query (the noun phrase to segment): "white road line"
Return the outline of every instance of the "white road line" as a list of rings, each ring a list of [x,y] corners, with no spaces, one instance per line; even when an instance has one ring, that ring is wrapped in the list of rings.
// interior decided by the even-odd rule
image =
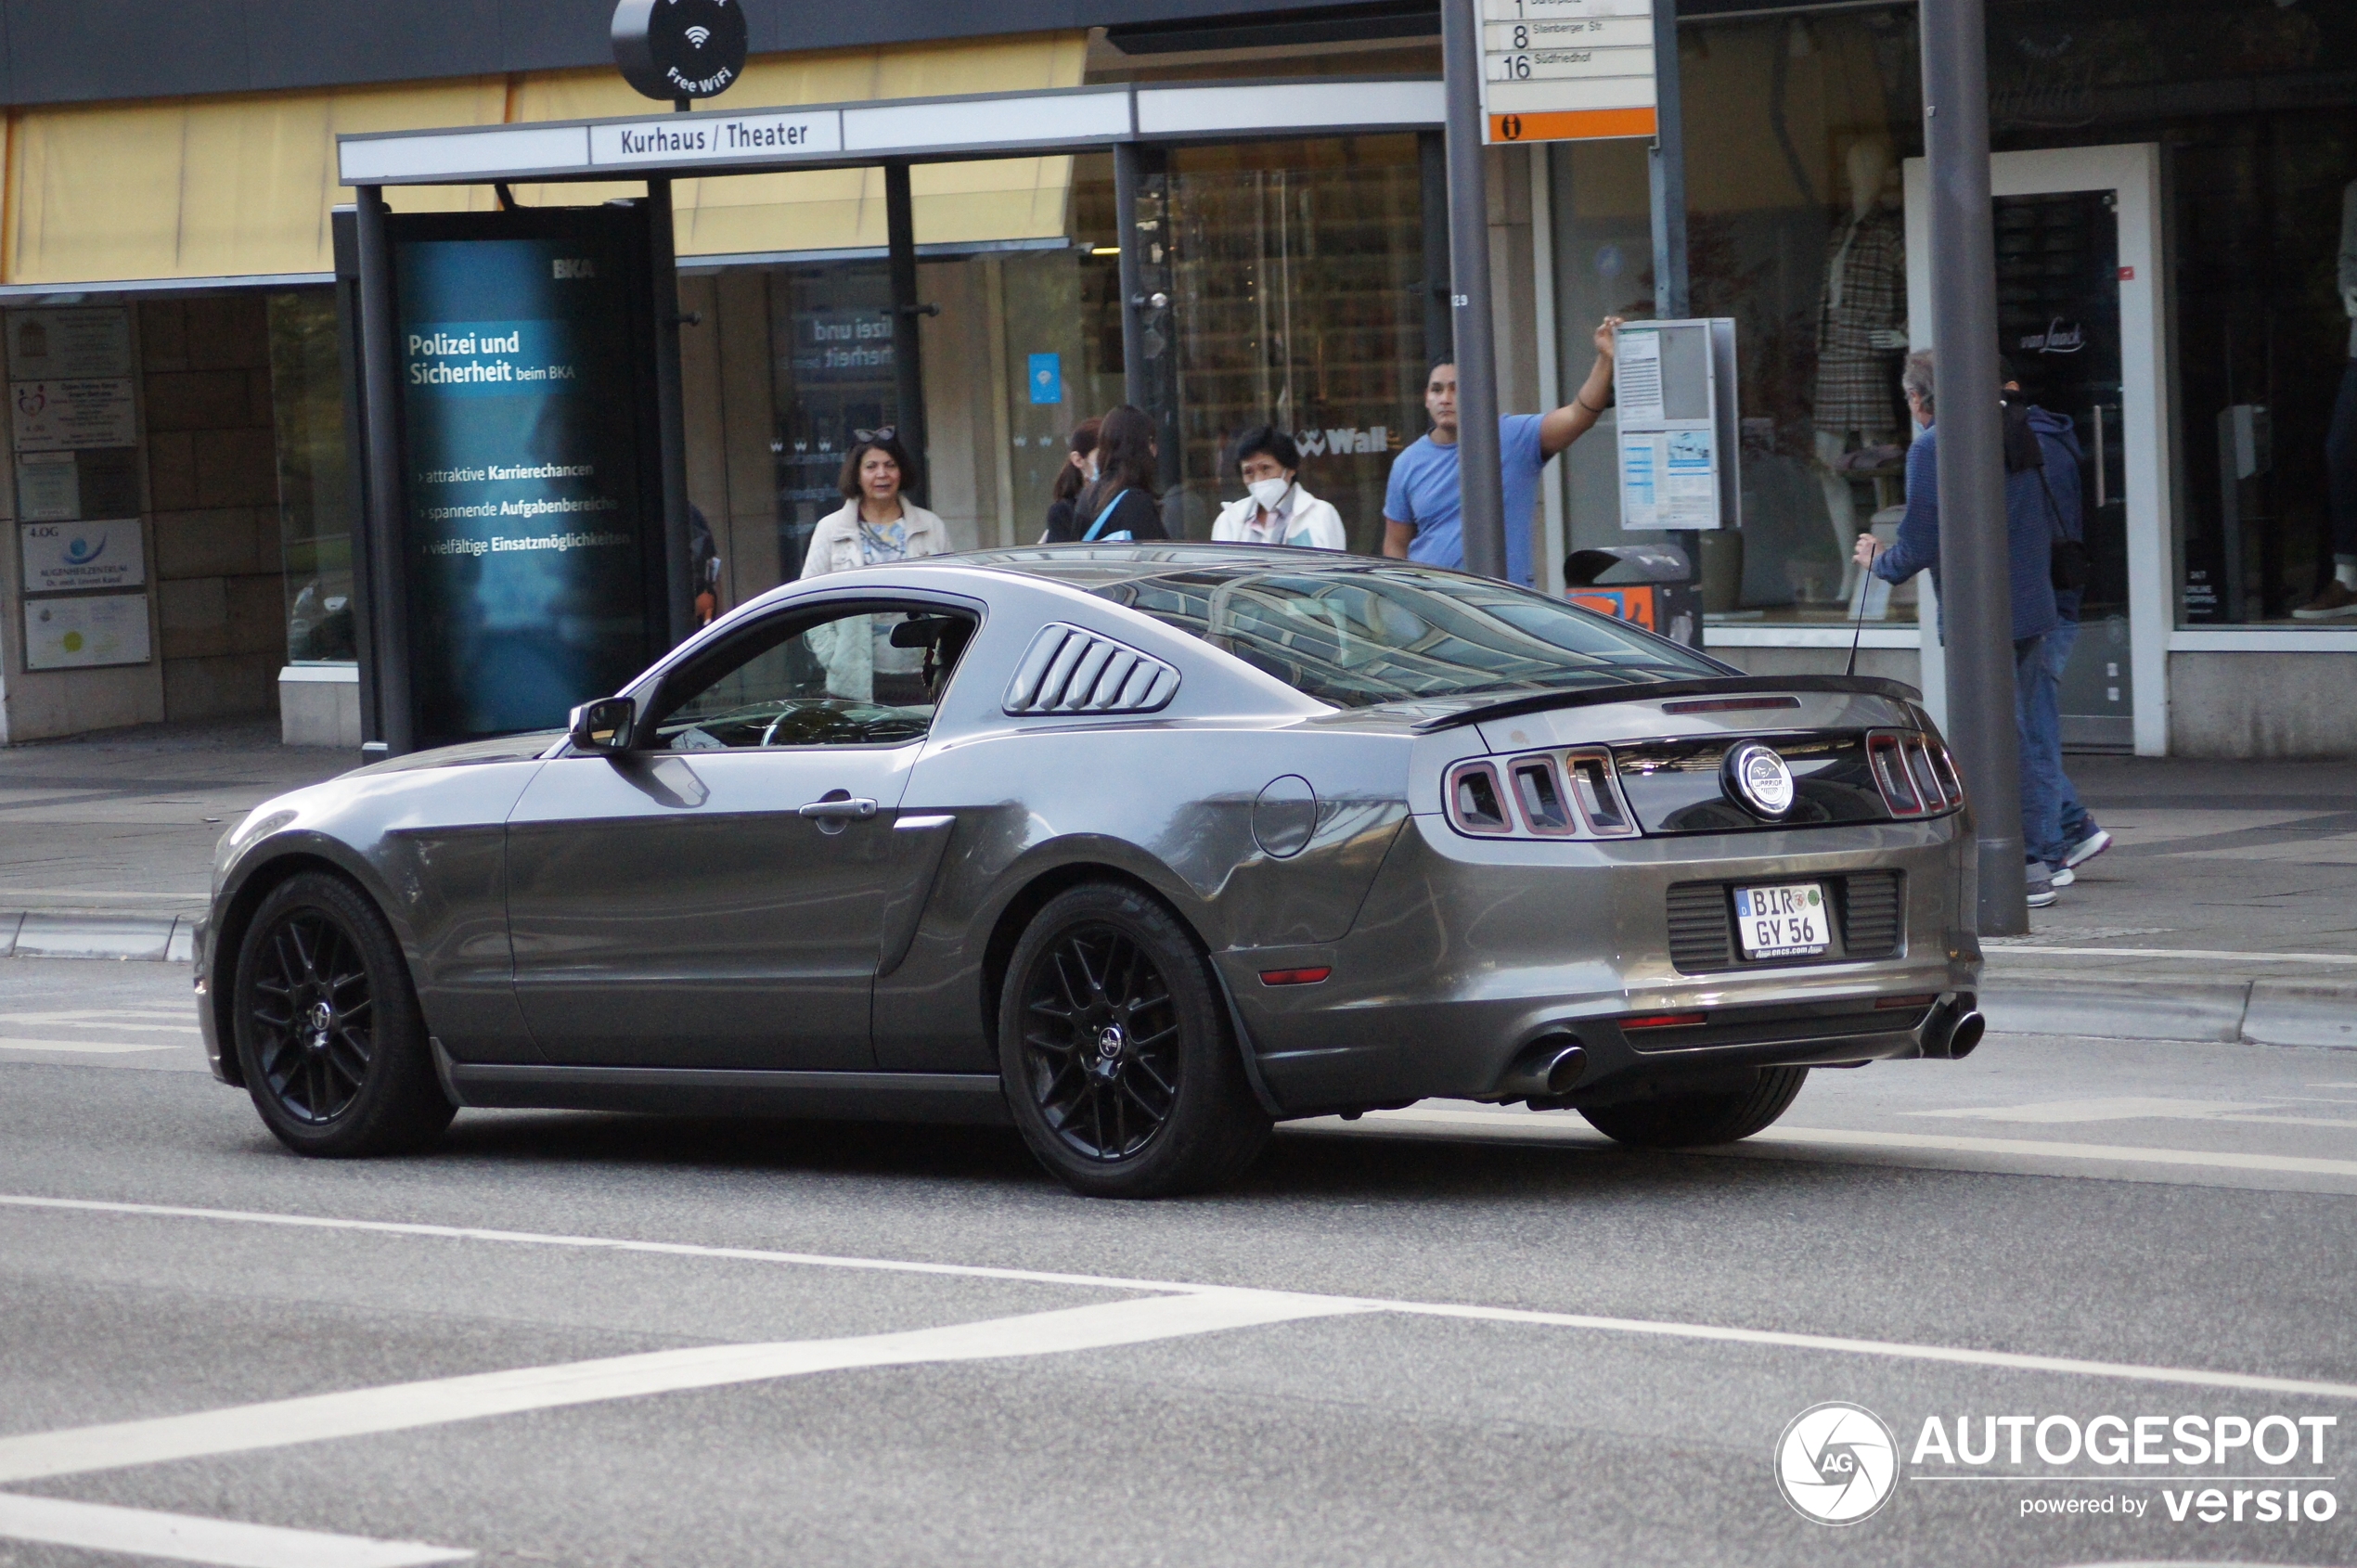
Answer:
[[[0,1013],[0,1026],[25,1026],[60,1024],[80,1028],[102,1027],[144,1032],[171,1032],[196,1035],[201,1031],[193,1022],[184,1022],[191,1016],[189,1009],[177,1009],[168,1014],[123,1009],[107,1009],[15,1013]],[[142,1022],[161,1016],[183,1020],[175,1022]]]
[[[2357,1177],[2357,1160],[2103,1144],[1779,1127],[1746,1142],[1768,1147],[1782,1145],[1864,1150],[1899,1150],[2024,1156],[2081,1162],[2116,1162],[2216,1169]]]
[[[1069,1353],[1369,1309],[1345,1298],[1217,1288],[887,1334],[813,1341],[710,1345],[348,1391],[170,1417],[0,1438],[0,1482],[15,1482],[418,1428],[525,1411],[785,1378],[839,1369]]]
[[[186,1048],[187,1042],[164,1041],[126,1042],[88,1039],[69,1040],[0,1037],[0,1050],[38,1051],[96,1054],[107,1054],[177,1050]]]
[[[235,1568],[404,1568],[471,1560],[476,1553],[426,1545],[242,1523],[158,1511],[0,1493],[0,1537]]]
[[[2260,952],[2224,950],[2075,946],[2042,945],[2016,945],[2008,943],[1998,948],[2000,955],[2025,954],[2039,956],[2098,956],[2213,960],[2298,963],[2326,965],[2357,965],[2357,955]]]
[[[857,1270],[1050,1283],[1112,1290],[1273,1295],[1286,1302],[1333,1304],[1336,1309],[1566,1327],[1585,1330],[2157,1382],[2357,1400],[2357,1383],[2346,1383],[1817,1335],[1681,1322],[1560,1314],[1470,1305],[1244,1291],[1226,1286],[957,1265],[453,1227],[0,1194],[0,1206],[159,1218],[180,1218],[560,1248],[599,1250]]]
[[[1718,1154],[1770,1153],[1801,1147],[1880,1151],[1926,1151],[2029,1156],[2073,1162],[2102,1162],[2357,1177],[2357,1160],[2153,1147],[1798,1127],[1779,1125],[1745,1140],[1708,1150]],[[1513,1139],[1578,1142],[1602,1149],[1610,1145],[1583,1124],[1543,1116],[1440,1109],[1369,1112],[1357,1128],[1397,1125],[1409,1130],[1423,1125],[1458,1131],[1478,1129]],[[2272,1123],[2288,1119],[2270,1116],[2246,1119]]]

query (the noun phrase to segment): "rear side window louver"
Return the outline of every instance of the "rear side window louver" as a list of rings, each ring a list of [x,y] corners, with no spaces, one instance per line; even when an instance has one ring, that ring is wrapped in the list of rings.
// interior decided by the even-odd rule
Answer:
[[[1178,689],[1180,676],[1173,666],[1106,636],[1068,623],[1050,623],[1036,635],[1006,692],[1002,706],[1007,714],[1087,713],[1095,714],[1151,713],[1166,706]]]

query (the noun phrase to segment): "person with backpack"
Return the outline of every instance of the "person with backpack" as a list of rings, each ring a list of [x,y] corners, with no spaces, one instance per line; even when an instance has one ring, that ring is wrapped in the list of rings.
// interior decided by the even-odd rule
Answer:
[[[1166,540],[1156,488],[1158,452],[1151,418],[1140,409],[1126,405],[1109,411],[1100,422],[1095,447],[1087,459],[1093,477],[1078,496],[1068,520],[1052,520],[1044,543],[1101,543]]]
[[[2039,747],[2029,735],[2022,693],[2035,689],[2043,667],[2045,638],[2059,622],[2054,582],[2054,527],[2037,495],[2041,479],[2028,469],[2007,473],[2008,605],[2015,654],[2020,794],[2028,867],[2028,902],[2032,908],[2052,906],[2060,895],[2052,876],[2056,866],[2036,854],[2036,846],[2052,846],[2057,811]],[[1898,585],[1927,569],[1939,581],[1939,501],[1937,476],[1936,392],[1933,354],[1924,350],[1907,357],[1900,386],[1918,431],[1906,457],[1906,510],[1894,542],[1886,547],[1871,533],[1859,534],[1854,559],[1885,581]],[[1972,614],[1995,613],[1997,605],[1971,606]],[[1943,593],[1940,604],[1942,624],[1950,607]]]
[[[2019,506],[2043,519],[2050,530],[2052,577],[2058,620],[2042,640],[2040,658],[2021,693],[2023,743],[2036,748],[2054,812],[2039,825],[2044,840],[2026,836],[2028,852],[2049,867],[2055,888],[2071,886],[2077,868],[2110,847],[2112,841],[2080,801],[2063,764],[2058,688],[2080,632],[2080,611],[2092,565],[2085,547],[2080,464],[2083,456],[2072,418],[2030,403],[2009,365],[2003,368],[2009,512]]]

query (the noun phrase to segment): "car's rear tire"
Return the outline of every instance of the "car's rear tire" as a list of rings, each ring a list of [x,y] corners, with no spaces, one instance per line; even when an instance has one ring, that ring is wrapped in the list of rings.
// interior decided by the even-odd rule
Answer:
[[[1580,1110],[1580,1113],[1598,1130],[1623,1145],[1650,1149],[1705,1147],[1736,1141],[1759,1132],[1778,1119],[1790,1105],[1809,1075],[1807,1067],[1770,1067],[1756,1070],[1754,1082],[1741,1088],[1666,1096],[1646,1100]]]
[[[1018,1129],[1039,1162],[1078,1194],[1146,1199],[1215,1188],[1241,1175],[1266,1143],[1272,1124],[1252,1092],[1207,958],[1178,918],[1152,896],[1124,884],[1092,881],[1057,894],[1033,919],[1015,946],[999,999],[998,1048],[1006,1094]]]
[[[266,896],[240,942],[233,995],[235,1043],[248,1089],[266,1125],[289,1149],[316,1157],[364,1157],[417,1147],[445,1129],[456,1112],[436,1081],[421,1017],[399,945],[382,915],[358,888],[331,873],[303,872],[280,884]]]

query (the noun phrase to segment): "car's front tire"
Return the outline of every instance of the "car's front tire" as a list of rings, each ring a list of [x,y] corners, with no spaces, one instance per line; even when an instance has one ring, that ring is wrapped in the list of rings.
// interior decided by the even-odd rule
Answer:
[[[1579,1113],[1598,1130],[1623,1145],[1650,1149],[1705,1147],[1736,1141],[1759,1132],[1778,1119],[1790,1105],[1809,1075],[1807,1067],[1770,1067],[1756,1070],[1752,1083],[1738,1088],[1670,1095],[1645,1100],[1581,1110]]]
[[[398,942],[383,917],[359,888],[330,873],[305,872],[288,879],[267,894],[240,942],[233,992],[235,1042],[249,1091],[266,1125],[288,1147],[305,1155],[360,1158],[416,1147],[445,1129],[456,1112],[435,1079],[422,1020]]]
[[[1144,1198],[1212,1189],[1239,1176],[1264,1146],[1272,1124],[1253,1095],[1207,958],[1179,920],[1159,902],[1132,887],[1107,882],[1081,884],[1056,896],[1035,917],[1015,947],[999,1000],[998,1047],[1005,1091],[1019,1131],[1040,1162],[1075,1191],[1087,1196]]]

